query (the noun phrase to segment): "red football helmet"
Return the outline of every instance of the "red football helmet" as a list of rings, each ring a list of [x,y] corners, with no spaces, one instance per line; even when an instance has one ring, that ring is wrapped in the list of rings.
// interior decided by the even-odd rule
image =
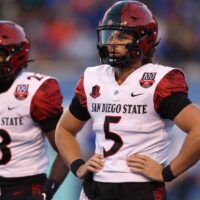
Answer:
[[[157,44],[158,27],[156,19],[146,5],[140,2],[136,1],[119,1],[109,8],[106,12],[98,27],[97,28],[98,42],[97,46],[102,63],[109,64],[115,67],[121,67],[126,66],[134,61],[138,58],[145,59],[150,59],[153,55],[155,47]],[[128,52],[126,56],[120,57],[109,56],[108,49],[108,45],[113,45],[109,43],[109,38],[117,31],[123,33],[130,34],[133,38],[133,42],[126,45]],[[122,45],[121,43],[117,45]]]
[[[5,82],[5,83],[13,79],[18,73],[21,69],[26,67],[28,62],[30,49],[30,42],[25,33],[22,27],[10,21],[0,21],[0,83]]]

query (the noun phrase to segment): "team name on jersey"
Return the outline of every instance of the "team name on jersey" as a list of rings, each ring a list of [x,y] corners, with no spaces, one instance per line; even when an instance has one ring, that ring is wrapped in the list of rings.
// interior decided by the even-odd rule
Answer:
[[[108,113],[112,113],[135,114],[146,114],[147,112],[147,106],[146,104],[142,105],[138,104],[137,105],[127,104],[119,104],[103,103],[92,103],[91,113],[92,112],[99,112]]]
[[[24,121],[23,123],[24,117],[22,116],[20,117],[4,117],[0,118],[0,125],[3,126],[15,126],[24,125]]]

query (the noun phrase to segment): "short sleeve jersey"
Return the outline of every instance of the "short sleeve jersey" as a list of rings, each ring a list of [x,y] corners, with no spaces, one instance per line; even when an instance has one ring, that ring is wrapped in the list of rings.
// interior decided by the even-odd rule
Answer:
[[[102,65],[85,69],[84,75],[79,81],[75,90],[75,97],[71,104],[69,108],[74,116],[81,120],[86,120],[92,117],[93,125],[93,129],[96,135],[96,153],[104,155],[104,166],[102,170],[94,175],[94,180],[102,182],[142,182],[149,181],[149,179],[139,174],[131,173],[126,163],[126,158],[130,155],[138,153],[146,155],[164,165],[166,164],[168,157],[168,152],[171,139],[171,130],[173,123],[171,120],[162,118],[158,112],[161,101],[175,93],[183,93],[187,95],[188,89],[183,72],[180,70],[165,66],[154,64],[146,64],[138,69],[128,76],[126,80],[120,85],[116,82],[113,68],[108,65]],[[82,111],[80,114],[74,105],[79,104],[73,101],[78,101]]]
[[[18,177],[34,175],[46,172],[48,161],[47,150],[45,140],[45,134],[54,129],[59,118],[63,111],[62,104],[62,95],[57,80],[53,77],[27,72],[22,72],[13,83],[11,87],[6,91],[0,94],[0,135],[1,139],[0,176],[7,177]]]

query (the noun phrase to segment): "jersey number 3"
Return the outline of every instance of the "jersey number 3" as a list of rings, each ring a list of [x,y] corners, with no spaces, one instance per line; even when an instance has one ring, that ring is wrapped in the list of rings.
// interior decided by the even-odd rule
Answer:
[[[0,129],[0,148],[1,152],[0,161],[0,165],[4,165],[4,164],[8,163],[11,158],[11,153],[10,149],[6,146],[11,142],[11,139],[8,133],[4,130]]]

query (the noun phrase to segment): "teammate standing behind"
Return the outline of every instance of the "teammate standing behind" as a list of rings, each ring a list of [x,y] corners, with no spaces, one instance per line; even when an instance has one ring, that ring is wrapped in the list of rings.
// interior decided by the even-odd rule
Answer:
[[[72,172],[79,178],[85,178],[84,188],[79,199],[102,200],[162,200],[166,199],[165,181],[170,181],[185,171],[197,162],[200,157],[200,109],[187,98],[188,89],[183,72],[179,69],[152,63],[153,54],[157,44],[158,26],[155,18],[145,4],[135,1],[119,1],[107,10],[97,30],[98,36],[98,51],[103,65],[92,67],[88,67],[77,84],[74,97],[69,107],[63,114],[56,128],[56,143],[61,154],[70,167]],[[75,137],[89,118],[93,120],[93,129],[96,135],[96,145],[95,154],[86,163],[82,158],[80,147]],[[171,138],[171,130],[174,123],[188,134],[178,155],[168,165],[168,155]],[[92,171],[94,179],[89,178]]]
[[[22,72],[23,68],[26,68],[29,61],[30,42],[21,26],[9,21],[0,21],[0,137],[1,141],[0,146],[1,151],[0,164],[0,200],[50,200],[68,173],[68,169],[59,153],[57,154],[51,170],[49,179],[45,176],[48,164],[47,147],[45,143],[46,136],[53,147],[56,151],[55,138],[55,127],[63,111],[62,104],[62,95],[57,80],[49,76],[28,72]]]

